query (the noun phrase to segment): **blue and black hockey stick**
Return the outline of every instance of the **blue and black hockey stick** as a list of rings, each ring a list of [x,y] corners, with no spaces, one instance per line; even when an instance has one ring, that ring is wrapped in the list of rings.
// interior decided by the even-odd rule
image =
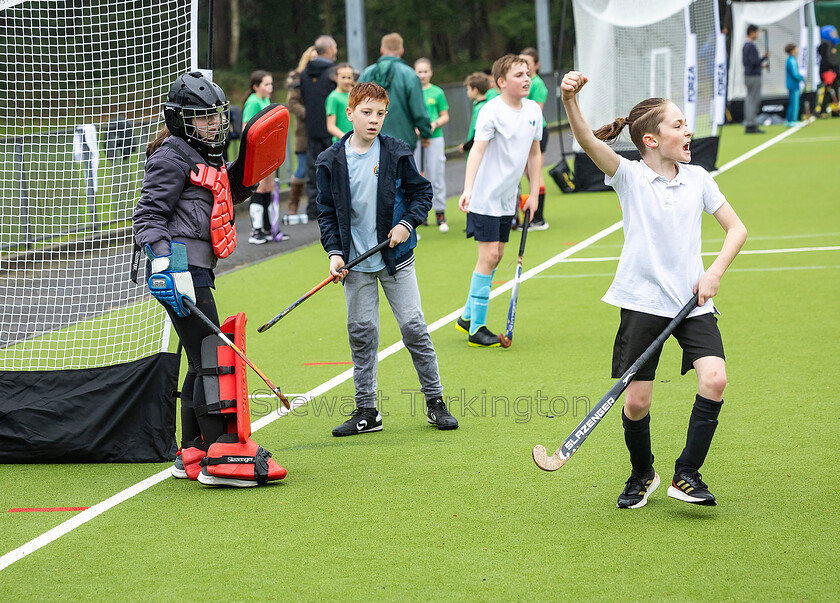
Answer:
[[[697,305],[699,295],[695,294],[691,299],[670,322],[662,332],[624,374],[614,386],[601,398],[556,451],[550,457],[545,447],[541,445],[534,446],[532,453],[533,460],[539,468],[548,471],[554,471],[563,466],[582,444],[591,432],[610,409],[632,380],[637,372],[648,360],[656,350],[660,348],[677,327]]]
[[[530,210],[527,210],[524,215],[524,221],[521,236],[519,252],[512,291],[505,333],[499,335],[501,346],[506,348],[511,346],[518,298],[518,292],[522,271],[523,259],[528,229],[530,222]]]

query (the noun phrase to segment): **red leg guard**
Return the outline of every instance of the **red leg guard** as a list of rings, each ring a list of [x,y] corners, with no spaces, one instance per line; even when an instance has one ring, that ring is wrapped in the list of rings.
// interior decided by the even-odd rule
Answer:
[[[271,454],[259,446],[249,438],[245,444],[240,442],[236,434],[226,434],[209,447],[207,457],[201,462],[202,470],[197,480],[206,485],[223,485],[241,487],[248,487],[266,484],[269,481],[283,479],[287,474],[286,470],[271,458]]]
[[[182,449],[181,456],[187,476],[191,480],[197,480],[201,469],[200,462],[205,458],[206,453],[203,449],[196,447]]]

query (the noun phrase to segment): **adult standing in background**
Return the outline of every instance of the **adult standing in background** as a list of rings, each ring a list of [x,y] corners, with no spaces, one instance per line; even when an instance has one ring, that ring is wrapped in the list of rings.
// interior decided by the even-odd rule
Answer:
[[[332,145],[332,136],[327,129],[326,121],[325,102],[326,98],[336,87],[334,76],[335,60],[338,54],[336,41],[331,36],[323,35],[317,38],[314,44],[316,55],[307,65],[300,77],[300,91],[305,110],[305,121],[307,137],[307,175],[306,190],[308,199],[306,211],[310,219],[316,220],[318,215],[316,204],[317,190],[315,179],[315,165],[318,155]]]
[[[296,166],[295,171],[291,178],[288,214],[297,214],[300,201],[306,181],[307,165],[307,137],[305,121],[306,112],[300,92],[300,77],[311,59],[317,56],[314,46],[310,46],[303,53],[296,69],[289,72],[285,83],[287,91],[287,106],[295,118],[294,139],[294,151],[296,158]]]
[[[386,89],[389,99],[388,114],[382,128],[382,133],[405,141],[411,148],[415,147],[418,139],[415,129],[419,132],[420,141],[426,146],[431,136],[431,122],[425,105],[421,82],[414,69],[403,61],[401,57],[404,53],[403,38],[399,33],[389,33],[382,37],[380,50],[381,56],[378,61],[364,70],[359,78],[359,82],[374,82]]]
[[[762,58],[755,44],[760,29],[754,24],[750,24],[747,29],[747,38],[742,51],[742,60],[744,68],[746,91],[746,98],[744,102],[744,124],[746,133],[765,133],[758,126],[756,121],[761,102],[761,87],[762,69],[768,67],[769,51]]]

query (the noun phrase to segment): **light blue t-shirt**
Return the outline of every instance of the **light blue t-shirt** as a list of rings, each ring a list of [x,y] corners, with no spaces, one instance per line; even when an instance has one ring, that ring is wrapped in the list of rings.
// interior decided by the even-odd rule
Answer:
[[[349,262],[378,244],[376,227],[377,219],[377,199],[380,145],[379,138],[375,139],[371,147],[363,154],[357,153],[350,145],[351,136],[345,141],[345,149],[350,187],[350,222],[352,243]],[[386,267],[381,252],[375,254],[352,269],[362,272],[377,272]]]

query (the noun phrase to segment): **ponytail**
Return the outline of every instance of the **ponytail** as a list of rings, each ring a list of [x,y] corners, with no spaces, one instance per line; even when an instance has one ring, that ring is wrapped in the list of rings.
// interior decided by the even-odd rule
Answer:
[[[171,134],[166,125],[164,125],[158,132],[154,140],[148,143],[146,150],[146,158],[150,157],[161,145],[165,139],[172,135]]]
[[[632,123],[629,118],[618,118],[610,124],[605,125],[593,132],[594,136],[600,140],[610,143],[614,141],[618,138],[625,126],[629,127]]]

